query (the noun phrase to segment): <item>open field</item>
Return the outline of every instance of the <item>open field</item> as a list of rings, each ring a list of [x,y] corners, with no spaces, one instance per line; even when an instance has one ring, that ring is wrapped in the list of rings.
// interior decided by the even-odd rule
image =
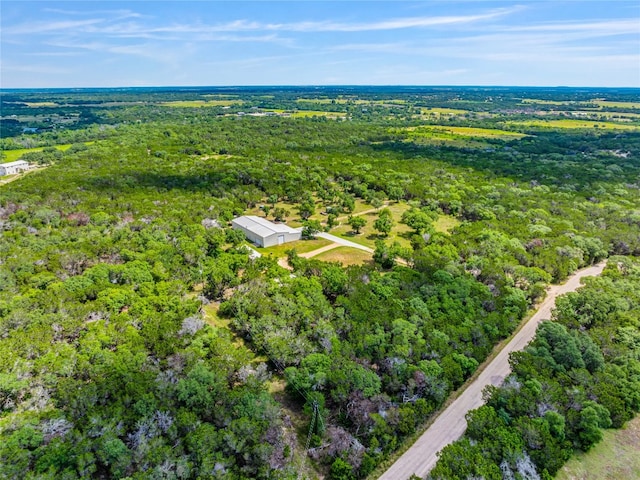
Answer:
[[[225,106],[240,105],[243,103],[242,100],[209,100],[205,101],[201,100],[194,100],[192,101],[175,101],[165,102],[159,103],[160,106],[173,107],[184,107],[188,108],[207,107],[216,107]]]
[[[507,122],[507,125],[531,127],[570,129],[584,129],[617,130],[640,130],[640,126],[636,125],[631,125],[613,122],[566,119],[559,119],[557,120],[541,120],[513,121]]]
[[[316,116],[335,117],[345,117],[347,113],[341,112],[317,111],[311,110],[307,111],[306,109],[302,111],[298,111],[291,113],[291,117],[296,118],[303,118]]]
[[[334,117],[346,117],[347,114],[343,112],[337,112],[314,110],[298,110],[292,111],[281,109],[260,109],[261,112],[272,112],[280,114],[289,114],[293,118],[304,118],[316,116],[323,116],[331,118]]]
[[[602,441],[595,445],[588,453],[579,453],[572,457],[558,473],[556,479],[561,480],[601,480],[636,479],[640,478],[640,415],[629,422],[624,429],[605,431]]]
[[[491,129],[471,127],[460,127],[438,126],[431,126],[427,128],[438,130],[456,135],[472,137],[489,138],[509,138],[507,139],[522,138],[526,136],[526,135],[519,133],[496,129]]]
[[[36,108],[43,107],[57,107],[60,105],[54,102],[25,102],[26,105],[30,107]]]
[[[605,108],[623,108],[640,109],[640,102],[623,102],[609,101],[600,99],[596,99],[591,102]]]
[[[349,247],[344,246],[342,247],[338,247],[322,253],[314,257],[316,259],[328,262],[339,262],[345,266],[354,265],[360,265],[372,261],[372,254],[364,251]]]
[[[320,104],[324,105],[337,104],[370,105],[405,105],[407,100],[397,99],[368,100],[349,98],[299,98],[295,100],[298,103]]]
[[[527,104],[531,104],[552,105],[566,105],[571,104],[576,102],[566,101],[553,101],[549,100],[535,99],[523,98],[520,102]]]
[[[472,112],[467,110],[448,108],[432,107],[420,108],[422,115],[429,115],[433,114],[444,115],[464,115]]]
[[[328,98],[298,98],[295,103],[302,103],[300,104],[306,103],[326,105],[333,104],[346,104],[352,101],[352,100],[341,98],[330,99]]]
[[[312,240],[302,240],[265,248],[257,248],[257,251],[266,256],[272,256],[278,258],[286,256],[286,252],[290,250],[295,249],[298,254],[309,252],[331,244],[331,241],[320,238],[317,238]],[[254,245],[252,248],[256,248]]]
[[[6,163],[15,161],[20,159],[24,154],[29,153],[42,151],[45,147],[38,147],[34,148],[25,149],[7,150],[3,150],[2,152],[5,156],[1,163]],[[64,144],[62,145],[56,145],[55,148],[59,150],[64,151],[70,148],[72,144]],[[94,142],[88,142],[86,144],[91,144]]]
[[[528,135],[520,133],[502,130],[471,127],[465,127],[430,125],[429,126],[411,127],[393,131],[397,133],[407,132],[410,139],[429,142],[438,141],[454,142],[463,140],[466,142],[470,140],[480,142],[484,139],[502,139],[509,140],[522,138]]]
[[[223,99],[226,100],[232,99],[236,99],[240,96],[239,95],[233,94],[203,94],[202,97],[213,98]]]

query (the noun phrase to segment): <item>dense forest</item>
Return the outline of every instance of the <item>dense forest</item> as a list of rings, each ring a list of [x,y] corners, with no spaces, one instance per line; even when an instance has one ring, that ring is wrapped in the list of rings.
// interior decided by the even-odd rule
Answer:
[[[513,358],[514,374],[503,388],[487,393],[488,405],[471,415],[468,437],[444,451],[433,478],[516,478],[518,461],[540,475],[552,475],[575,449],[586,449],[599,439],[599,428],[621,425],[638,411],[638,266],[633,257],[640,255],[640,93],[636,90],[389,88],[315,88],[2,91],[2,162],[22,158],[39,168],[0,184],[0,478],[365,478],[386,460],[470,377],[499,341],[509,336],[545,293],[548,283],[561,281],[579,268],[612,257],[605,276],[560,302],[553,323],[544,324],[533,344]],[[230,220],[246,213],[304,228],[305,239],[255,258]],[[322,245],[319,230],[371,247],[373,253],[359,262],[303,255]],[[460,458],[477,471],[458,471]]]

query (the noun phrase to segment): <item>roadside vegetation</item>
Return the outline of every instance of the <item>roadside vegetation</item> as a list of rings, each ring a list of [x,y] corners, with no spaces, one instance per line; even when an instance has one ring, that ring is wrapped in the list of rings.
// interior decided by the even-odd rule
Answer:
[[[637,292],[640,285],[640,262],[623,257],[612,257],[601,278],[588,278],[585,287],[558,299],[552,321],[543,322],[539,327],[535,338],[523,351],[511,354],[512,373],[500,388],[488,387],[485,392],[486,405],[467,413],[467,431],[462,439],[444,448],[437,465],[430,473],[430,479],[482,477],[486,479],[523,478],[552,478],[575,451],[588,452],[603,438],[604,429],[622,427],[640,411],[640,380],[637,374],[640,364],[640,333],[638,326],[640,319],[640,299]],[[611,466],[613,457],[606,460]],[[623,475],[619,478],[635,478]]]

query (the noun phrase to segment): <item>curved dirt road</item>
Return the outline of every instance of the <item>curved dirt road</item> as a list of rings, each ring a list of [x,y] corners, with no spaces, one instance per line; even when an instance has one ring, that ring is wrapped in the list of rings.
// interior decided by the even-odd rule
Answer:
[[[529,343],[534,336],[538,323],[549,318],[557,296],[577,289],[581,285],[580,280],[586,276],[598,276],[602,271],[606,262],[577,271],[565,284],[551,286],[546,298],[537,311],[495,358],[480,374],[476,380],[467,387],[461,395],[442,412],[425,432],[379,479],[384,480],[406,480],[414,474],[424,478],[435,465],[438,452],[445,446],[461,437],[466,428],[465,414],[469,411],[483,405],[482,391],[486,385],[500,385],[505,377],[511,372],[508,360],[510,352],[521,350]]]

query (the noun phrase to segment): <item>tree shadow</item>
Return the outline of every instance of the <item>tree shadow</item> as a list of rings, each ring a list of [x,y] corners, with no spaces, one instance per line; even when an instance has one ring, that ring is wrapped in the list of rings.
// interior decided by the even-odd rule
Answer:
[[[384,240],[388,239],[389,237],[390,236],[386,235],[371,233],[365,237],[366,239],[371,241]]]

